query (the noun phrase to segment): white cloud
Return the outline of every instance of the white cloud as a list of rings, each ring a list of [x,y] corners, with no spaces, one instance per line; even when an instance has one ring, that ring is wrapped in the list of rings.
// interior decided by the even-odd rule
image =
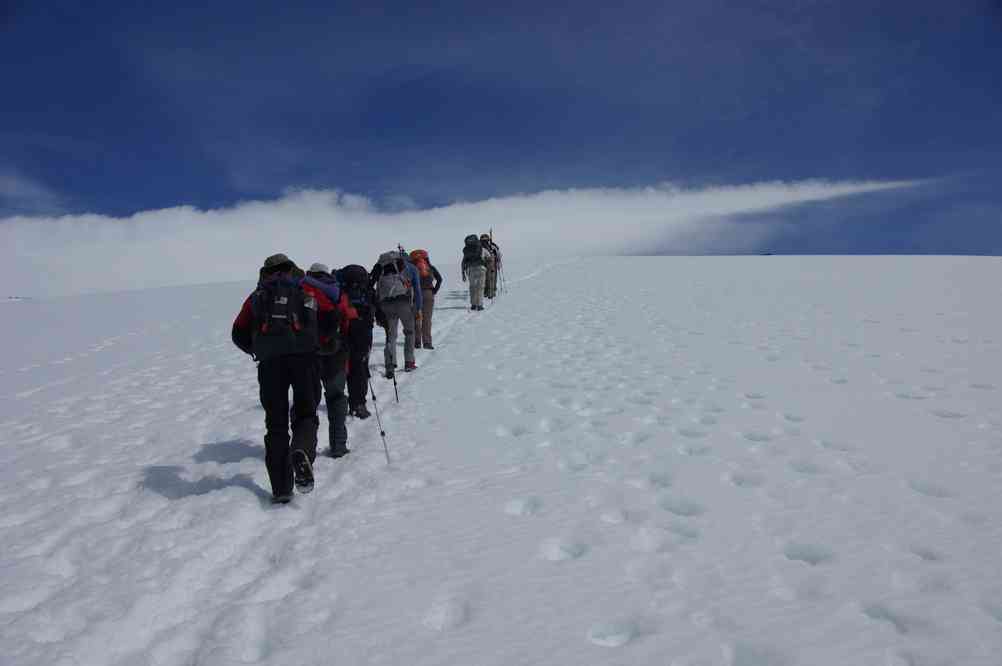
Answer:
[[[317,260],[335,267],[354,262],[370,266],[379,253],[402,243],[406,248],[425,247],[437,264],[458,263],[463,236],[492,228],[507,257],[530,260],[587,254],[641,253],[671,247],[673,251],[712,252],[717,242],[730,251],[755,251],[755,234],[741,233],[738,245],[725,237],[736,228],[726,222],[728,216],[794,204],[911,185],[904,182],[845,182],[808,181],[683,190],[669,185],[632,189],[592,189],[552,191],[459,204],[423,211],[382,212],[362,197],[331,191],[303,190],[289,192],[279,200],[245,202],[229,208],[205,211],[184,207],[147,211],[125,218],[85,215],[45,218],[20,216],[0,221],[0,244],[15,251],[0,266],[0,278],[10,294],[52,296],[82,292],[252,279],[265,256],[283,251],[304,267]]]

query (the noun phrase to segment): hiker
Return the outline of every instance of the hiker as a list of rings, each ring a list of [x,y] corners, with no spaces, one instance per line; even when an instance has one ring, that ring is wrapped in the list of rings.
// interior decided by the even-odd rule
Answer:
[[[432,318],[434,309],[435,297],[441,287],[443,279],[436,267],[430,263],[428,252],[422,249],[417,249],[410,252],[411,263],[417,268],[420,279],[420,286],[422,294],[422,314],[420,325],[416,325],[415,348],[434,349],[432,342]]]
[[[362,265],[352,264],[344,267],[337,272],[338,283],[358,317],[349,321],[347,336],[348,350],[349,354],[347,380],[349,413],[357,418],[364,419],[371,416],[366,404],[366,396],[369,377],[369,359],[373,337],[372,333],[375,313],[375,297],[370,281],[369,273]]]
[[[489,253],[485,255],[487,272],[486,270],[484,293],[485,297],[493,300],[497,296],[498,290],[498,281],[501,270],[501,255],[499,247],[494,243],[490,235],[486,234],[481,234],[480,238],[481,246]]]
[[[471,234],[464,239],[463,258],[461,266],[463,282],[469,281],[469,288],[471,307],[471,311],[483,311],[483,305],[484,285],[486,273],[486,259],[485,255],[490,254],[482,246],[477,235]]]
[[[265,411],[265,460],[272,491],[272,502],[285,504],[291,501],[294,483],[301,494],[312,491],[314,484],[312,464],[315,460],[319,422],[317,414],[318,369],[316,355],[321,343],[336,326],[335,305],[324,292],[294,277],[295,264],[284,254],[275,254],[266,259],[261,271],[262,278],[254,292],[245,300],[232,326],[231,337],[236,346],[256,360],[261,404]],[[288,391],[292,387],[293,403],[290,411]],[[292,433],[290,450],[290,416]]]
[[[384,351],[385,377],[390,380],[395,376],[396,356],[397,324],[401,323],[404,333],[404,347],[405,373],[417,369],[414,353],[415,329],[415,319],[419,318],[423,304],[421,290],[414,285],[419,285],[420,278],[415,267],[407,263],[399,251],[395,250],[381,254],[371,274],[371,280],[375,290],[379,310],[377,314],[386,330],[386,341]]]
[[[485,251],[484,256],[485,268],[484,297],[493,300],[496,296],[498,271],[496,263],[496,258],[493,252],[492,245],[488,234],[481,234],[480,239],[481,246]]]
[[[359,317],[349,302],[347,294],[341,291],[335,278],[331,275],[327,266],[320,263],[314,263],[306,273],[305,284],[312,285],[316,281],[319,287],[334,303],[339,316],[338,326],[326,338],[322,338],[317,356],[318,366],[318,379],[321,383],[329,421],[329,455],[337,460],[351,452],[347,445],[348,437],[346,422],[348,410],[348,400],[345,394],[348,360],[349,356],[348,334],[350,322]],[[321,395],[318,387],[316,398],[319,406]]]

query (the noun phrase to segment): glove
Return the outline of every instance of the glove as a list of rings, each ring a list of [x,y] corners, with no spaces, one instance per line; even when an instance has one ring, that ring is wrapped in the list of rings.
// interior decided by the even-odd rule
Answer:
[[[423,320],[423,314],[421,311],[417,311],[415,315],[415,320],[419,322]]]

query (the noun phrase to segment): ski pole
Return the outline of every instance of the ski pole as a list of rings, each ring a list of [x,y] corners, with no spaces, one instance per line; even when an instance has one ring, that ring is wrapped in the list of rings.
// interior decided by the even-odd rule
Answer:
[[[395,368],[394,370],[392,380],[393,382],[394,390],[396,401],[399,405],[399,396],[396,377]]]
[[[376,396],[370,376],[368,383],[369,383],[374,410],[381,437],[384,445],[384,451],[388,465],[391,464],[386,438],[386,434],[382,425]]]

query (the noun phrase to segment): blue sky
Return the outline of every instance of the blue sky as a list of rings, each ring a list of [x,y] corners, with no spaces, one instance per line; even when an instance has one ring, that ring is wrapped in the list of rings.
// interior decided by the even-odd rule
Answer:
[[[289,188],[335,189],[365,195],[384,208],[425,207],[549,189],[640,186],[662,182],[698,187],[772,181],[937,179],[923,190],[925,208],[867,204],[857,218],[866,220],[873,207],[909,217],[928,208],[946,220],[954,203],[976,209],[986,228],[998,223],[1001,197],[994,193],[1002,151],[1002,3],[997,0],[881,2],[772,0],[604,3],[428,3],[247,3],[95,3],[6,1],[0,11],[0,75],[6,95],[0,109],[0,214],[89,213],[117,216],[179,205],[212,208],[279,196]],[[995,235],[969,238],[968,251],[991,239],[991,251],[1002,251]]]

